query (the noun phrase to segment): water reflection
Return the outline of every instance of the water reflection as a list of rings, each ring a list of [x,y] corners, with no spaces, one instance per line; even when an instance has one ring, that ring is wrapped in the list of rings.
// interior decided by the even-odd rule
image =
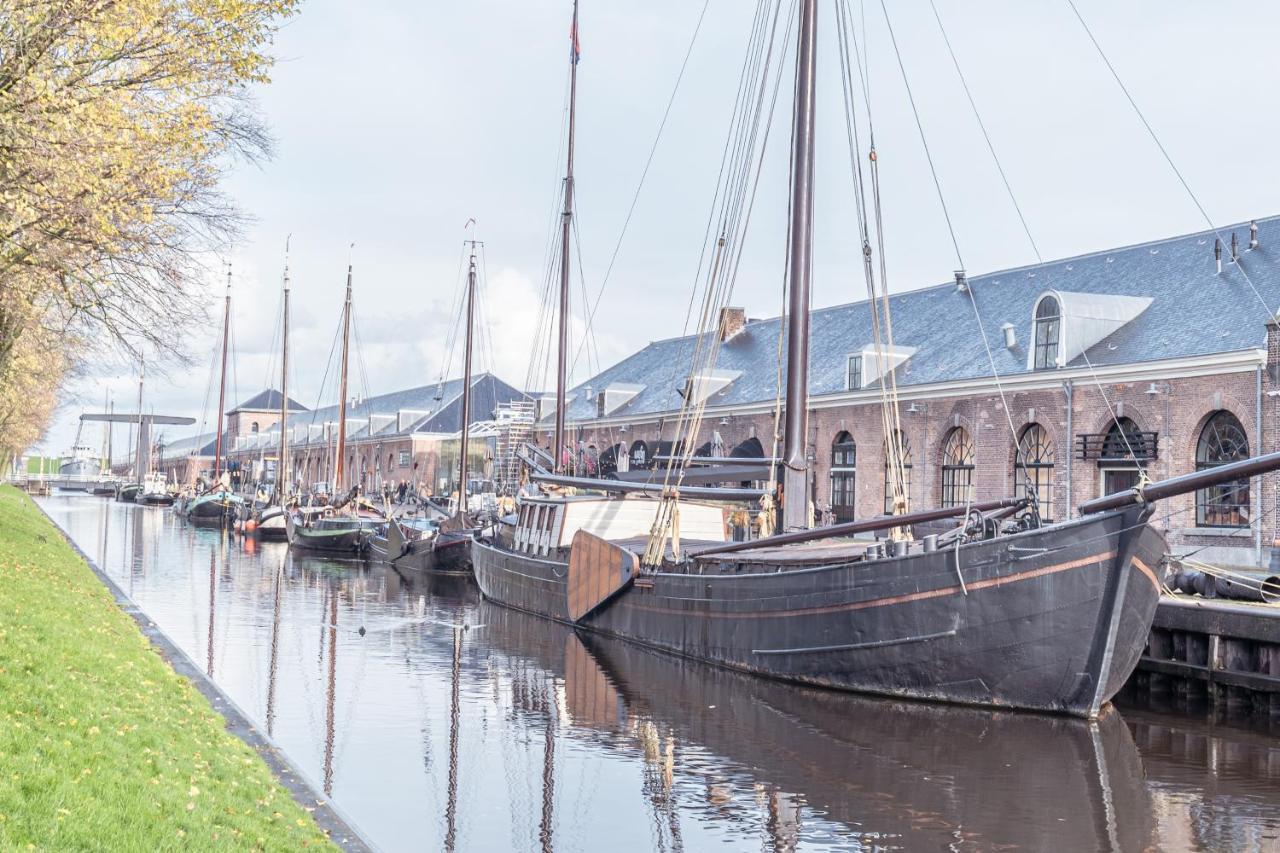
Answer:
[[[1280,750],[1266,737],[1137,710],[1110,714],[1098,723],[863,699],[773,683],[671,658],[481,602],[464,578],[437,579],[354,562],[292,558],[283,543],[247,544],[214,530],[189,528],[167,511],[78,496],[50,498],[43,504],[164,631],[197,660],[306,773],[383,849],[664,850],[1022,849],[1026,850],[1275,849],[1280,837]]]

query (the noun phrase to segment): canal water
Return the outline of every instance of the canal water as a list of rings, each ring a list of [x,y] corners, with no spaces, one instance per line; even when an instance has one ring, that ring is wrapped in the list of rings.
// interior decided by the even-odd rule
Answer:
[[[382,850],[676,851],[681,850],[1193,850],[1280,851],[1280,740],[1268,734],[1134,709],[1111,713],[1098,723],[862,698],[765,682],[591,636],[484,602],[469,581],[400,573],[373,563],[290,557],[285,544],[243,541],[216,530],[192,528],[169,511],[85,496],[56,496],[40,501],[48,513]]]

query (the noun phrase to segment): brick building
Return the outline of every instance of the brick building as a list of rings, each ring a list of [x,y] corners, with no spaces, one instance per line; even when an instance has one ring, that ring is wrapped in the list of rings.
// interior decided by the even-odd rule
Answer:
[[[386,484],[406,481],[430,494],[446,494],[456,488],[463,380],[455,380],[349,401],[346,422],[346,475],[348,483],[359,483],[367,490],[378,491]],[[274,481],[280,439],[279,424],[280,393],[267,389],[227,413],[226,438],[228,463],[242,472],[241,482]],[[304,485],[332,482],[338,430],[338,404],[311,410],[291,400],[289,451],[292,483]],[[493,475],[498,438],[509,433],[507,422],[527,398],[522,392],[488,372],[472,378],[470,471]]]
[[[1047,518],[1064,518],[1083,500],[1131,486],[1140,475],[1160,479],[1276,448],[1280,413],[1280,330],[1272,314],[1280,303],[1280,217],[1208,233],[1193,234],[958,280],[890,297],[894,341],[876,346],[871,307],[865,300],[812,312],[808,451],[813,466],[813,503],[827,519],[863,518],[884,512],[889,491],[883,398],[890,378],[897,383],[904,490],[913,509],[1020,494],[1031,484]],[[577,451],[591,469],[646,467],[656,452],[668,452],[685,395],[707,407],[697,441],[702,455],[771,455],[785,341],[783,318],[747,319],[743,310],[729,308],[720,317],[713,363],[693,364],[698,336],[659,340],[574,388],[567,415]],[[1267,564],[1276,530],[1275,476],[1161,503],[1155,517],[1177,551],[1200,550],[1199,557],[1237,566]],[[543,445],[551,439],[544,418],[537,434]]]

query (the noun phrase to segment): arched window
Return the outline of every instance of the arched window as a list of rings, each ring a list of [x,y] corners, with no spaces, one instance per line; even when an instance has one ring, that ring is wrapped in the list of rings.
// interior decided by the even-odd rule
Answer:
[[[1196,469],[1203,470],[1248,458],[1249,452],[1247,436],[1239,420],[1228,411],[1221,410],[1213,413],[1202,430],[1196,448]],[[1209,527],[1244,527],[1249,524],[1250,506],[1249,481],[1247,477],[1196,491],[1197,525]]]
[[[1036,307],[1033,368],[1037,370],[1057,367],[1061,321],[1059,302],[1052,296],[1045,296]]]
[[[1052,519],[1052,502],[1054,478],[1054,449],[1047,432],[1040,424],[1032,423],[1025,427],[1019,440],[1014,466],[1014,497],[1023,497],[1035,493],[1041,518],[1047,520]]]
[[[831,460],[831,510],[837,523],[855,520],[856,451],[856,445],[852,437],[848,432],[843,431],[838,433],[833,442]]]
[[[1121,416],[1114,419],[1104,436],[1098,461],[1102,482],[1101,494],[1112,494],[1133,488],[1140,481],[1143,467],[1152,458],[1146,441],[1137,424],[1128,417]]]
[[[895,429],[892,441],[886,441],[885,454],[885,490],[884,513],[890,515],[895,513],[895,498],[900,494],[902,501],[902,512],[909,512],[912,457],[910,445],[905,435]],[[898,463],[894,465],[895,457]]]
[[[969,432],[961,427],[955,427],[949,434],[944,447],[942,467],[942,507],[965,506],[973,502],[974,448]]]
[[[636,469],[644,469],[648,467],[648,448],[646,443],[641,440],[637,440],[632,446],[630,450],[631,463],[631,468]]]

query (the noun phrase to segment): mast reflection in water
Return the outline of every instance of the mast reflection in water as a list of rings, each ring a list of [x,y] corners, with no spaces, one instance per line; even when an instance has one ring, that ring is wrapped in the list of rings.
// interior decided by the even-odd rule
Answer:
[[[482,603],[466,579],[432,579],[375,565],[290,556],[284,543],[245,544],[216,530],[192,528],[162,509],[78,496],[54,496],[41,503],[174,641],[212,672],[218,684],[380,848],[388,850],[667,850],[1019,849],[1023,850],[1276,849],[1280,844],[1280,748],[1273,737],[1136,710],[1108,714],[1097,723],[859,698],[783,685],[682,661]]]

